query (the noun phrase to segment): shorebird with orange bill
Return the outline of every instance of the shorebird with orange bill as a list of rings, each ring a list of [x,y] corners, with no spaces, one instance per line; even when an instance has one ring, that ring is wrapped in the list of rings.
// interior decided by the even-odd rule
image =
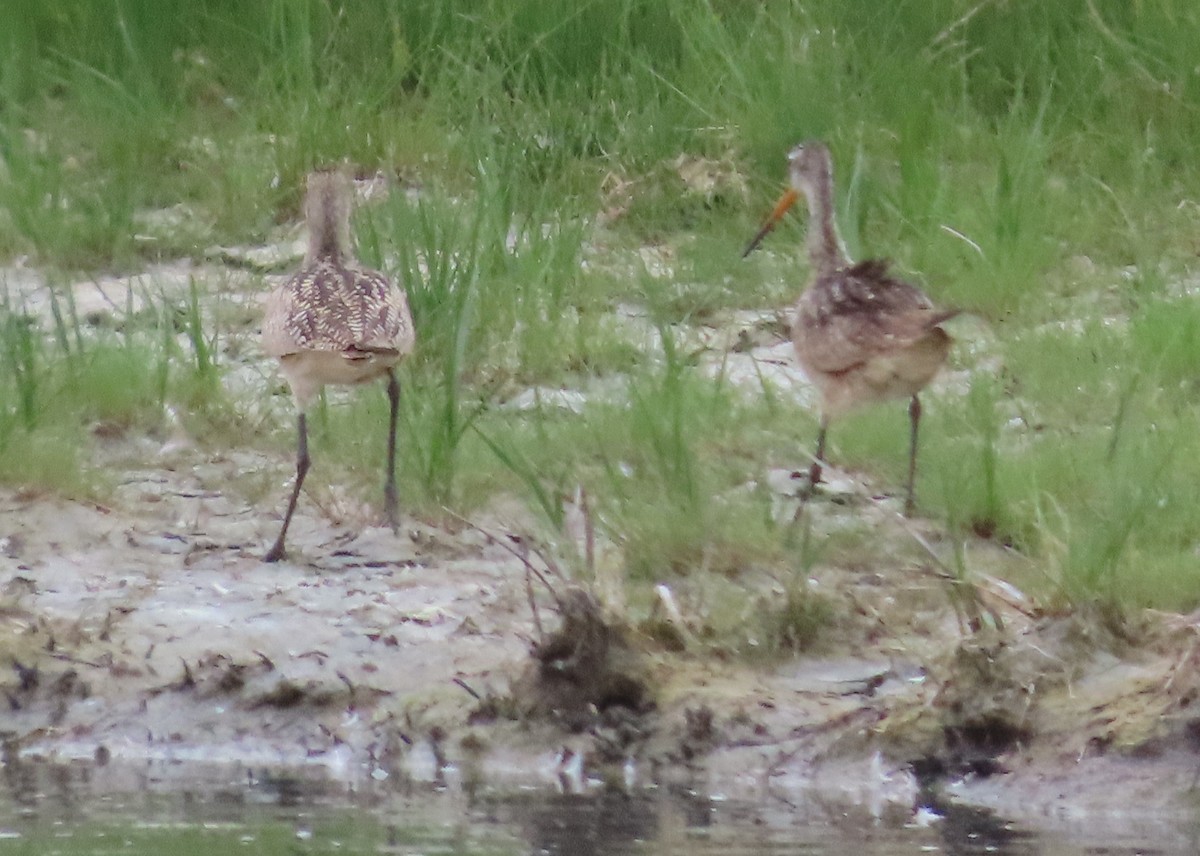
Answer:
[[[298,409],[298,440],[295,478],[279,535],[263,560],[274,563],[285,556],[285,539],[310,462],[307,443],[306,412],[325,384],[360,384],[384,377],[390,406],[385,483],[385,516],[394,531],[398,526],[395,475],[396,434],[400,389],[394,366],[412,351],[416,339],[404,291],[394,286],[382,273],[359,266],[351,251],[349,228],[353,188],[348,177],[333,169],[315,171],[308,176],[305,206],[308,246],[301,270],[274,289],[266,301],[262,334],[263,351],[278,359]]]
[[[809,208],[807,247],[811,270],[809,283],[798,300],[791,333],[798,362],[820,395],[820,420],[817,445],[803,499],[807,499],[820,480],[829,422],[856,407],[895,398],[909,398],[910,435],[908,472],[904,510],[910,516],[916,507],[914,491],[921,406],[919,395],[945,362],[953,339],[939,326],[959,312],[937,308],[919,288],[891,275],[884,260],[851,261],[845,249],[834,218],[832,160],[827,145],[811,141],[794,147],[788,155],[790,185],[742,255],[752,252],[802,194]]]

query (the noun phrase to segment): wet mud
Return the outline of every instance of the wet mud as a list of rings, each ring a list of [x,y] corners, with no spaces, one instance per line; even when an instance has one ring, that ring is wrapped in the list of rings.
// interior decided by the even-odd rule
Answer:
[[[1149,617],[1141,640],[1096,638],[1098,623],[1076,616],[1027,616],[1009,609],[1004,630],[969,631],[948,604],[937,614],[900,616],[922,570],[837,581],[876,627],[854,647],[751,664],[667,645],[609,618],[584,588],[530,586],[524,561],[499,538],[500,522],[454,528],[407,521],[398,536],[366,519],[332,522],[302,504],[290,560],[273,566],[260,561],[276,517],[220,491],[222,472],[287,465],[240,454],[189,466],[129,472],[109,506],[6,491],[0,498],[0,630],[2,734],[7,757],[89,763],[163,761],[308,768],[347,782],[400,776],[435,782],[449,772],[499,782],[539,783],[571,790],[668,782],[735,796],[833,794],[885,816],[945,800],[982,804],[1004,813],[1188,812],[1197,773],[1197,630],[1192,617]]]

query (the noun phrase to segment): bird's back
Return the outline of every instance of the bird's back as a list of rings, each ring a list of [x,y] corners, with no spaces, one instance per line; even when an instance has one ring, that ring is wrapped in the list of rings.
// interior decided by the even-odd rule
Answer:
[[[342,353],[351,358],[355,352],[392,352],[401,357],[411,351],[414,337],[410,314],[403,291],[392,285],[382,273],[329,258],[319,258],[279,285],[268,300],[263,329],[263,349],[272,356],[281,357],[305,351],[321,351]]]
[[[828,409],[839,411],[868,401],[913,394],[926,385],[946,359],[952,338],[937,325],[957,314],[957,310],[939,310],[919,288],[889,274],[886,261],[868,260],[820,275],[800,297],[793,329],[793,341],[799,362],[811,379],[820,387]]]

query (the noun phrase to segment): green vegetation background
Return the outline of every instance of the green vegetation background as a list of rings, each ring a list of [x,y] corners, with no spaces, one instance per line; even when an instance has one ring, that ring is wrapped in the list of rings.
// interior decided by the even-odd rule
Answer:
[[[852,254],[886,256],[943,304],[961,306],[981,321],[960,334],[948,383],[929,397],[917,496],[923,511],[964,544],[985,537],[1029,559],[1019,581],[1047,601],[1190,609],[1200,603],[1200,434],[1197,430],[1200,310],[1192,270],[1200,234],[1195,146],[1200,137],[1200,9],[1192,0],[896,0],[889,2],[726,0],[261,0],[6,0],[0,37],[0,260],[43,271],[55,290],[55,326],[42,330],[10,289],[0,314],[0,482],[67,493],[104,492],[106,475],[88,452],[98,421],[132,432],[161,432],[167,404],[213,444],[261,443],[280,453],[280,473],[237,488],[266,507],[281,498],[291,418],[265,419],[226,392],[221,377],[232,362],[227,314],[211,309],[213,284],[197,278],[186,301],[162,299],[124,325],[94,329],[72,311],[69,282],[177,258],[203,259],[211,246],[274,241],[296,217],[306,170],[341,161],[412,190],[359,210],[354,226],[363,259],[405,282],[419,327],[420,351],[405,371],[403,482],[408,513],[436,515],[443,505],[468,514],[504,492],[522,499],[549,539],[564,543],[570,499],[586,489],[600,529],[619,546],[621,570],[636,580],[704,570],[732,579],[757,571],[800,580],[820,563],[891,561],[897,545],[874,544],[870,527],[799,551],[773,517],[765,472],[803,465],[815,420],[787,388],[740,389],[698,371],[694,324],[728,322],[728,310],[785,308],[806,281],[799,216],[745,263],[737,255],[784,180],[783,153],[801,138],[826,138],[835,152],[841,222]],[[322,412],[314,460],[374,499],[382,447],[383,397],[366,391]],[[834,425],[833,460],[891,487],[903,477],[904,408],[882,406]],[[619,390],[592,397],[581,416],[546,405],[521,414],[498,405],[530,386]],[[618,307],[643,312],[656,345],[641,349],[614,318]],[[146,239],[146,211],[177,211],[178,228]]]

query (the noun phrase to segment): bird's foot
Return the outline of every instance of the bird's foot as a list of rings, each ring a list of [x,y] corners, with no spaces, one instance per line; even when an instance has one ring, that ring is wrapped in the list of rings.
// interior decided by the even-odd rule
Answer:
[[[822,482],[819,475],[814,479],[812,473],[807,471],[794,471],[791,476],[792,480],[796,484],[795,495],[802,505],[810,500],[821,490],[820,486]]]
[[[397,495],[394,487],[389,486],[385,488],[384,523],[392,530],[393,534],[399,534],[399,513]]]
[[[279,561],[285,557],[286,553],[284,547],[283,541],[279,539],[263,557],[263,561],[267,563],[274,563]]]
[[[797,503],[791,522],[793,526],[802,520],[810,502],[819,491],[819,483],[813,484],[808,473],[797,473],[792,476],[800,483],[795,495]]]

